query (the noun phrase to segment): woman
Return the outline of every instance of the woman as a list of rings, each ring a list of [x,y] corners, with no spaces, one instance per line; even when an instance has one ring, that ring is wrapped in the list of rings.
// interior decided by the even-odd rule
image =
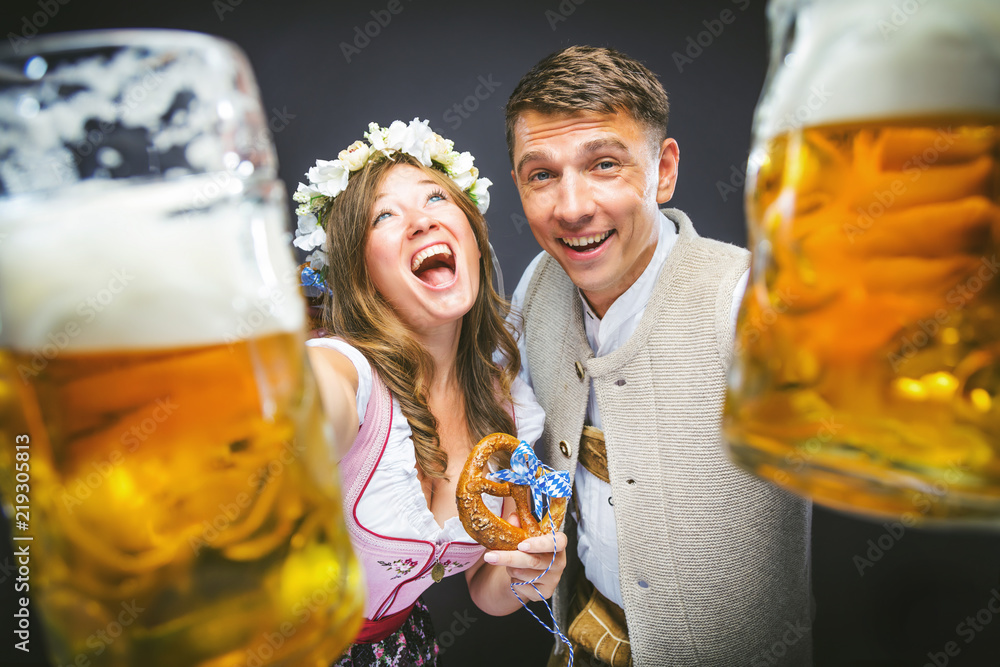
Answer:
[[[355,142],[334,161],[319,161],[296,194],[300,217],[295,245],[309,251],[322,242],[327,248],[311,253],[305,281],[325,289],[324,326],[338,337],[309,340],[310,360],[320,384],[324,404],[336,432],[334,441],[341,464],[348,526],[368,582],[365,625],[358,640],[336,665],[435,664],[438,650],[428,611],[417,596],[442,577],[464,571],[474,603],[489,614],[506,615],[521,606],[509,584],[541,577],[534,584],[541,596],[550,597],[565,565],[565,534],[528,538],[516,552],[486,552],[462,528],[456,504],[456,482],[473,445],[486,434],[505,431],[531,443],[540,434],[544,417],[529,388],[516,378],[520,357],[504,318],[508,306],[492,288],[486,225],[482,213],[488,204],[488,179],[478,179],[471,155],[454,152],[451,144],[414,119],[408,126],[397,120],[387,129],[371,124],[365,142]],[[514,506],[486,497],[494,512],[509,517]],[[539,599],[535,591],[523,586],[524,598]]]

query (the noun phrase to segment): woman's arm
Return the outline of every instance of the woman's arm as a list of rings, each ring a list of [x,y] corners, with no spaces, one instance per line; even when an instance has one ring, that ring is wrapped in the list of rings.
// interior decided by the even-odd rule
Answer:
[[[357,391],[359,382],[357,370],[349,359],[338,351],[328,348],[307,346],[308,357],[318,384],[325,413],[332,426],[336,458],[338,462],[348,452],[358,433],[359,423],[357,412]]]
[[[477,606],[486,613],[496,616],[507,615],[520,608],[521,604],[511,590],[510,585],[512,581],[528,581],[548,570],[534,585],[541,594],[541,598],[530,585],[517,587],[518,593],[525,601],[551,597],[566,565],[566,550],[567,538],[563,532],[555,532],[556,559],[552,563],[553,539],[552,533],[527,539],[519,545],[518,551],[489,551],[465,573],[471,596]],[[512,499],[506,497],[502,513],[514,526],[519,524]],[[488,557],[494,564],[485,561]]]

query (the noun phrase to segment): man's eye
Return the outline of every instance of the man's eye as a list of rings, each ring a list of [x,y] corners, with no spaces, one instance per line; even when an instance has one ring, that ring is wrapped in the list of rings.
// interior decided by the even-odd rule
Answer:
[[[547,180],[552,176],[547,172],[541,171],[533,174],[529,176],[529,180],[539,181]]]
[[[616,166],[614,162],[609,160],[606,160],[598,163],[598,169],[605,170],[614,168]]]

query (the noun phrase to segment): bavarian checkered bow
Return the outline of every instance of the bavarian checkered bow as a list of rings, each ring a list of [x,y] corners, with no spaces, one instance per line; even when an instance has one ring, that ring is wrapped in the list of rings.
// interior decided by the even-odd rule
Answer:
[[[488,474],[486,478],[498,482],[509,482],[530,487],[534,514],[539,521],[543,518],[547,510],[549,497],[556,498],[569,497],[571,493],[570,477],[567,471],[555,471],[550,467],[540,463],[531,447],[523,440],[515,450],[511,459],[511,468]],[[536,477],[537,470],[542,470],[543,474]]]
[[[306,266],[302,269],[301,276],[301,282],[303,286],[315,288],[321,292],[332,292],[320,273],[316,272],[311,268]]]

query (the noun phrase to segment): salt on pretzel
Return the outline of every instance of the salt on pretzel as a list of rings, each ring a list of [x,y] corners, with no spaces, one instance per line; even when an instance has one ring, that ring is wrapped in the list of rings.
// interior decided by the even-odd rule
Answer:
[[[558,530],[565,516],[568,498],[550,498],[548,512],[541,522],[536,521],[531,508],[532,504],[528,487],[507,482],[496,482],[486,478],[488,460],[496,451],[505,451],[512,455],[519,444],[518,439],[508,434],[495,433],[483,438],[474,448],[467,461],[459,478],[456,493],[460,519],[466,531],[479,543],[489,549],[498,550],[516,550],[519,543],[529,537],[543,535],[550,531],[553,525]],[[511,496],[514,500],[521,527],[514,526],[488,509],[481,498],[482,493],[500,497]]]

